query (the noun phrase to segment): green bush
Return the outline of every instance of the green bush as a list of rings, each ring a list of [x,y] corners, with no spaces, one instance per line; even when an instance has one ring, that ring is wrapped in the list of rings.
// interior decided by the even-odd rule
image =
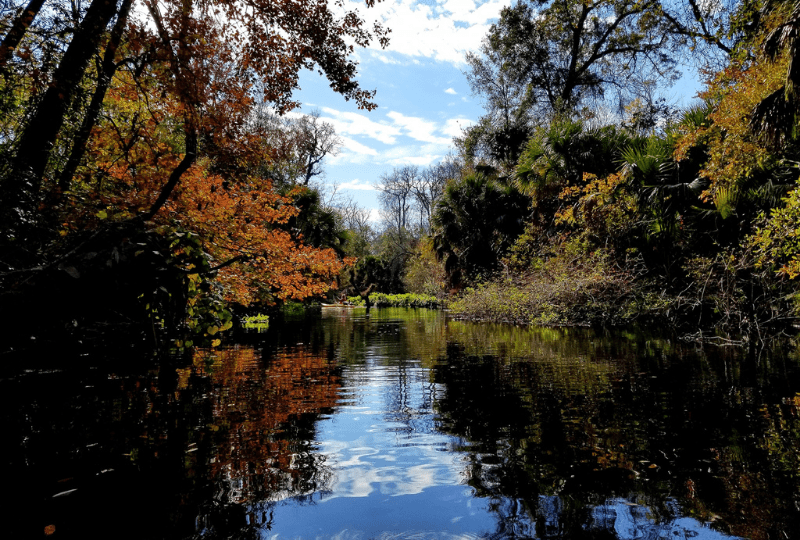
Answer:
[[[437,309],[442,306],[440,300],[431,295],[409,293],[403,294],[395,294],[373,293],[369,297],[374,307],[396,307]],[[354,305],[361,306],[365,305],[365,300],[359,296],[348,297],[349,302]]]
[[[525,271],[492,279],[473,288],[465,289],[459,298],[449,303],[450,311],[459,318],[528,325],[557,326],[600,324],[624,324],[639,318],[653,316],[666,312],[668,305],[659,295],[649,291],[646,282],[637,279],[634,264],[625,270],[610,262],[607,254],[601,250],[582,255],[576,254],[576,246],[564,244],[556,255]]]

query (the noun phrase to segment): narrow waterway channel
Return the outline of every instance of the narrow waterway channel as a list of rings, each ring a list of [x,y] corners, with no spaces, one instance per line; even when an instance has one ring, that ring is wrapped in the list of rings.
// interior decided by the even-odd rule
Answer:
[[[699,348],[641,330],[606,332],[584,329],[531,329],[450,321],[439,311],[393,309],[351,310],[324,309],[321,314],[270,326],[266,332],[239,335],[236,344],[217,350],[193,350],[135,362],[108,354],[5,369],[0,384],[4,441],[2,452],[7,500],[2,506],[9,538],[234,538],[291,539],[646,538],[753,539],[800,538],[800,371],[794,354],[766,352],[754,357],[733,349]]]

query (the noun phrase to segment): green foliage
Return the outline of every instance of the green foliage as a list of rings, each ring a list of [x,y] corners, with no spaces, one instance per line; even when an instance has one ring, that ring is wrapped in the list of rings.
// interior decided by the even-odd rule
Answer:
[[[424,238],[419,244],[406,266],[406,273],[404,279],[404,283],[406,290],[413,293],[434,296],[442,296],[445,290],[446,276],[442,262],[437,260],[432,241]]]
[[[504,169],[509,169],[513,167],[532,132],[532,128],[527,125],[527,118],[515,118],[513,122],[493,122],[489,116],[484,116],[477,124],[467,127],[463,136],[457,140],[467,162],[472,163],[493,163]]]
[[[547,126],[539,129],[529,141],[519,160],[514,177],[524,191],[532,196],[533,221],[541,230],[550,229],[557,214],[567,206],[575,202],[574,197],[564,197],[564,189],[584,185],[586,175],[605,176],[615,172],[621,158],[622,149],[629,144],[630,138],[625,131],[612,126],[595,129],[586,129],[583,122],[560,119]]]
[[[281,309],[281,313],[285,316],[293,317],[305,315],[306,306],[300,302],[290,302],[292,301],[282,304]]]
[[[374,290],[391,293],[402,290],[402,268],[394,262],[371,254],[361,258],[347,271],[348,289],[357,293],[365,290],[372,285]]]
[[[652,316],[664,308],[663,302],[641,281],[636,281],[636,268],[621,269],[613,263],[608,253],[601,251],[586,252],[586,245],[579,242],[568,242],[561,246],[558,254],[531,267],[526,271],[515,273],[512,278],[500,277],[464,291],[459,298],[449,303],[449,310],[458,317],[474,320],[553,326],[599,324],[621,324]]]
[[[200,237],[190,232],[184,232],[177,230],[163,229],[163,234],[169,241],[169,250],[161,265],[160,271],[166,273],[178,271],[184,287],[185,310],[183,314],[175,311],[177,307],[183,305],[175,286],[167,288],[162,285],[141,296],[147,301],[146,308],[153,318],[162,320],[160,313],[170,313],[174,320],[173,327],[185,329],[176,343],[177,347],[204,346],[217,346],[222,342],[219,333],[229,329],[233,326],[233,316],[228,309],[221,290],[213,280],[215,274]],[[145,250],[139,250],[134,253],[135,258],[144,255]],[[175,306],[175,300],[179,300]]]
[[[256,314],[258,315],[246,316],[242,318],[242,327],[246,329],[262,332],[268,329],[269,325],[269,316],[265,314]]]
[[[442,302],[437,297],[430,295],[410,293],[395,294],[371,293],[369,296],[371,304],[378,308],[389,307],[422,308],[437,309],[442,306]],[[365,299],[360,296],[348,297],[348,302],[353,305],[360,306],[366,305]]]
[[[435,252],[443,263],[451,285],[458,285],[464,280],[469,280],[480,274],[494,271],[501,258],[524,228],[524,217],[530,200],[513,186],[501,184],[480,173],[473,173],[458,181],[449,183],[437,205],[432,221],[434,226],[433,239]]]
[[[716,340],[763,343],[780,334],[790,324],[798,319],[797,286],[784,276],[760,265],[759,253],[749,245],[737,248],[725,250],[713,256],[697,256],[686,261],[685,266],[689,285],[676,295],[673,301],[673,325],[686,327],[697,339],[706,339],[703,332]]]
[[[650,136],[646,139],[633,142],[623,151],[621,172],[628,180],[637,201],[642,222],[644,237],[650,246],[675,245],[681,233],[682,219],[699,201],[699,196],[706,184],[701,180],[693,178],[685,178],[673,160],[673,144],[669,137]]]
[[[521,185],[536,194],[543,192],[547,193],[547,188],[553,186],[557,188],[563,185],[578,181],[582,175],[580,164],[575,162],[575,158],[581,155],[584,129],[581,122],[567,120],[554,122],[545,128],[540,128],[528,142],[519,160],[516,171],[516,178]]]
[[[319,192],[315,189],[304,187],[297,187],[287,186],[285,189],[299,210],[297,215],[289,219],[286,225],[287,230],[298,231],[306,244],[319,248],[333,248],[339,255],[343,255],[348,238],[338,225],[335,212],[325,207],[321,204]]]
[[[450,305],[462,317],[525,324],[571,324],[622,323],[642,317],[659,319],[693,331],[715,325],[730,336],[758,340],[795,320],[800,270],[800,189],[795,182],[800,161],[797,122],[800,98],[795,98],[790,60],[797,56],[800,18],[789,4],[776,4],[758,14],[757,2],[715,7],[697,6],[683,14],[679,5],[571,1],[545,2],[527,0],[505,9],[485,40],[480,55],[469,55],[471,86],[487,99],[487,116],[461,141],[467,149],[485,144],[488,165],[505,174],[515,140],[503,140],[505,151],[492,153],[491,137],[518,125],[534,130],[519,154],[512,181],[531,199],[530,212],[521,216],[525,225],[503,236],[502,248],[491,252],[494,236],[479,231],[496,230],[483,217],[511,213],[493,210],[486,186],[498,181],[472,175],[464,183],[449,186],[438,206],[434,245],[451,283],[475,284]],[[700,48],[706,68],[733,50],[736,55],[726,68],[712,75],[702,101],[679,114],[663,102],[629,80],[619,86],[627,114],[616,126],[592,127],[578,119],[599,116],[580,107],[604,99],[603,88],[617,76],[629,79],[628,64],[613,55],[575,56],[575,43],[599,52],[616,40],[623,40],[631,56],[641,47],[651,47],[653,66],[670,67],[660,43],[649,39],[646,27],[677,38],[675,43]],[[604,10],[618,10],[587,27],[573,21]],[[640,33],[624,35],[638,25]],[[745,52],[741,39],[753,48]],[[757,46],[767,44],[766,56]]]
[[[560,113],[572,114],[583,106],[603,99],[605,93],[635,95],[644,83],[639,80],[653,80],[668,74],[675,61],[665,51],[668,39],[665,19],[660,15],[658,2],[641,2],[633,4],[622,0],[585,1],[581,0],[523,0],[501,11],[499,19],[490,29],[480,50],[480,55],[467,55],[471,70],[468,75],[473,91],[486,97],[489,115],[495,116],[515,114],[521,116],[520,108],[533,111],[540,122]]]
[[[762,215],[759,221],[760,225],[748,241],[755,250],[758,267],[782,274],[791,279],[796,279],[800,274],[800,181],[798,186],[791,191],[785,199],[783,207],[774,209],[766,216]]]

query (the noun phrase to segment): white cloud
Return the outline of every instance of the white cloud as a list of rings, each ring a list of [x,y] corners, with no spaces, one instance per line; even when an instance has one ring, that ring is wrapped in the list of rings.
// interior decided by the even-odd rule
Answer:
[[[382,153],[355,139],[356,136],[362,139],[366,138],[388,145],[397,145],[401,137],[406,137],[433,147],[435,154],[450,145],[453,137],[461,133],[461,128],[471,124],[470,120],[463,118],[450,119],[442,123],[415,116],[409,116],[396,111],[389,111],[385,116],[386,120],[375,121],[364,114],[339,111],[325,106],[322,111],[325,115],[322,119],[332,124],[343,142],[343,151],[331,160],[331,164],[346,163],[361,163],[377,159]]]
[[[388,163],[394,166],[411,165],[422,166],[420,167],[428,166],[442,157],[441,155],[425,154],[427,155],[409,156],[404,156],[389,160]]]
[[[469,119],[463,118],[455,118],[446,120],[444,127],[439,130],[450,137],[461,136],[464,129],[474,124],[475,122]]]
[[[367,183],[363,183],[358,179],[354,179],[350,181],[339,185],[339,189],[360,190],[364,190],[373,191],[377,189],[374,185]]]
[[[457,95],[457,91],[455,90],[452,87],[447,89],[444,92],[448,94],[455,95]]]
[[[382,53],[376,53],[375,52],[374,57],[384,63],[389,64],[401,64],[401,62],[395,58],[391,58],[387,55]]]
[[[450,16],[453,20],[473,25],[485,24],[488,20],[498,18],[501,9],[511,3],[507,1],[495,0],[484,2],[477,6],[472,0],[447,0],[442,4],[445,11],[450,12]]]
[[[361,143],[353,139],[348,137],[341,136],[339,137],[342,141],[342,149],[346,152],[348,152],[375,156],[379,153],[376,150]]]
[[[369,163],[378,165],[395,167],[407,165],[427,166],[442,158],[447,152],[447,147],[435,144],[429,145],[396,145],[384,151],[378,152],[374,155],[367,155],[359,153],[343,152],[330,161],[330,165],[337,166],[348,164],[361,165]],[[355,189],[368,190],[367,185],[352,181],[339,186],[343,189]]]
[[[339,111],[325,106],[321,111],[327,115],[324,120],[332,124],[339,135],[361,135],[368,136],[385,144],[394,144],[396,141],[396,137],[400,135],[400,129],[394,126],[374,121],[363,114]]]
[[[381,153],[381,161],[394,167],[409,165],[426,166],[431,164],[442,158],[446,152],[446,147],[439,145],[424,145],[422,146],[411,145],[407,146],[397,146]]]
[[[361,164],[374,161],[379,155],[378,151],[352,138],[341,135],[337,126],[337,134],[343,143],[339,153],[335,156],[328,157],[328,163],[333,166],[350,163],[351,164]],[[330,121],[327,117],[325,121]]]
[[[440,129],[436,122],[417,117],[407,116],[395,111],[392,111],[386,114],[406,135],[418,141],[422,142],[445,145],[450,144],[450,139],[434,135]]]
[[[376,4],[374,8],[360,11],[365,18],[378,21],[392,30],[387,50],[409,56],[429,58],[458,65],[463,65],[465,52],[477,48],[492,22],[498,17],[501,9],[511,4],[511,0],[488,0],[477,4],[471,0],[445,0],[432,6],[417,0],[399,0]],[[357,9],[364,6],[360,1],[349,0],[345,6],[349,9]]]

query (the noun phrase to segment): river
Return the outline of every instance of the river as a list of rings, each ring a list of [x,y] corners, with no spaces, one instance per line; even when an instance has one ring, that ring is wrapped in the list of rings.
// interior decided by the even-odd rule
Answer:
[[[391,309],[322,309],[322,313],[270,326],[266,332],[240,333],[228,347],[165,353],[133,362],[121,351],[5,367],[0,382],[2,404],[5,538],[260,539],[454,539],[495,538],[658,539],[695,537],[702,540],[800,538],[800,372],[796,354],[765,351],[759,354],[683,343],[646,329],[612,331],[526,328],[452,321],[438,311]]]

